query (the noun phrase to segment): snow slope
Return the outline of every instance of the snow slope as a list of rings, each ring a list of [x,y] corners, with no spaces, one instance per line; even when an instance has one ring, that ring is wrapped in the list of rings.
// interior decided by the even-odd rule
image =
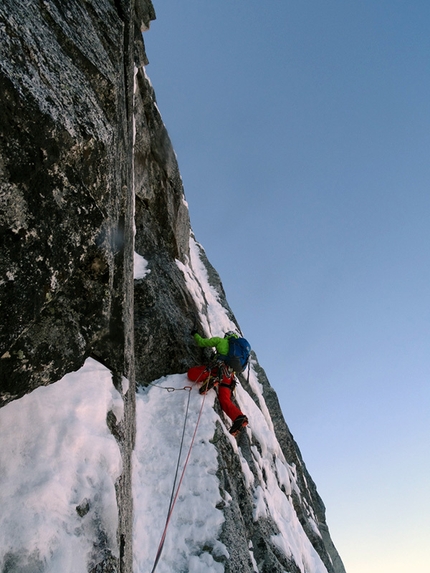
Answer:
[[[223,521],[223,513],[216,508],[220,501],[229,502],[229,492],[221,491],[216,474],[218,468],[217,451],[212,442],[217,421],[222,425],[233,449],[239,457],[248,488],[253,491],[255,501],[254,520],[272,516],[280,532],[273,536],[273,542],[288,558],[292,557],[303,573],[326,573],[326,569],[302,529],[289,498],[292,489],[297,487],[294,477],[294,469],[288,465],[264,416],[242,389],[238,395],[238,402],[251,418],[250,426],[245,431],[258,436],[263,447],[262,454],[254,445],[253,454],[261,478],[256,480],[236,441],[228,432],[229,423],[226,418],[220,418],[214,410],[215,391],[207,395],[193,448],[169,527],[161,559],[157,567],[159,573],[177,573],[187,571],[191,573],[222,573],[225,567],[214,559],[228,556],[228,550],[217,540]],[[185,375],[179,374],[159,379],[155,385],[139,392],[137,403],[137,435],[134,470],[135,528],[134,535],[135,573],[151,572],[165,523],[174,477],[189,391],[183,389],[189,384]],[[194,387],[190,392],[190,413],[188,417],[185,436],[185,448],[180,466],[181,470],[198,416],[203,398]],[[255,560],[255,572],[260,571]],[[164,388],[175,388],[168,393]]]
[[[88,573],[88,563],[98,563],[107,553],[118,554],[116,535],[118,516],[114,483],[123,470],[118,446],[106,424],[107,413],[112,409],[118,421],[123,413],[123,401],[113,386],[110,371],[92,359],[88,359],[80,370],[69,374],[53,385],[38,388],[22,398],[12,402],[0,409],[0,571],[25,571],[53,573]],[[100,545],[101,537],[106,541]]]

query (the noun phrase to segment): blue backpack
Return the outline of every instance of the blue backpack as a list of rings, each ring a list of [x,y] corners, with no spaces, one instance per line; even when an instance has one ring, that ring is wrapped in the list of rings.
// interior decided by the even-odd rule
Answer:
[[[229,352],[224,361],[230,367],[238,374],[242,373],[246,367],[248,363],[251,351],[251,347],[249,343],[246,339],[242,338],[238,338],[231,337],[229,340]]]

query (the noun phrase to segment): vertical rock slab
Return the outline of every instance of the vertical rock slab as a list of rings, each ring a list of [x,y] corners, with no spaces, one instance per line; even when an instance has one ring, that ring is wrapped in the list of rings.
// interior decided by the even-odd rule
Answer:
[[[124,23],[113,3],[93,1],[84,6],[79,2],[21,2],[6,0],[0,5],[1,37],[0,77],[2,114],[0,119],[1,237],[0,309],[3,326],[0,333],[1,401],[8,401],[40,385],[55,381],[68,371],[78,368],[86,356],[105,342],[109,351],[98,350],[117,369],[123,362],[123,344],[115,344],[123,335],[122,319],[124,274],[125,219],[129,190],[126,90],[124,78]]]
[[[124,416],[119,424],[108,418],[109,426],[117,439],[122,454],[123,472],[117,483],[120,558],[117,563],[99,563],[95,571],[132,571],[131,527],[132,521],[130,462],[135,430],[133,297],[134,203],[133,174],[133,89],[135,61],[147,63],[141,32],[155,16],[150,0],[87,0],[43,0],[32,2],[5,0],[0,5],[0,204],[0,319],[0,406],[17,399],[39,386],[57,382],[65,373],[79,369],[90,354],[112,370],[113,381],[124,398]]]
[[[144,68],[140,66],[136,70],[134,171],[135,183],[135,223],[136,227],[135,246],[136,252],[147,260],[148,272],[144,278],[135,281],[135,327],[136,381],[143,385],[166,374],[185,371],[200,356],[190,334],[196,319],[197,313],[194,302],[185,284],[184,278],[175,261],[189,261],[190,220],[181,178],[174,150],[156,104],[155,94]]]

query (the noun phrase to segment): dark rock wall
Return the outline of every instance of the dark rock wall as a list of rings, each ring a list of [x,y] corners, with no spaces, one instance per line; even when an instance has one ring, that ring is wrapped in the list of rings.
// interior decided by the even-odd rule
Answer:
[[[124,360],[122,312],[123,307],[125,226],[130,186],[127,159],[129,152],[124,64],[125,58],[124,23],[113,2],[22,2],[4,0],[0,7],[1,29],[1,94],[2,112],[0,118],[1,192],[1,319],[1,400],[8,401],[39,385],[52,382],[81,365],[85,357],[95,349],[103,354],[101,341],[106,340],[110,349],[106,356],[117,368]]]
[[[134,159],[135,189],[136,196],[135,215],[136,233],[134,249],[148,261],[149,274],[142,280],[137,280],[135,286],[135,331],[136,377],[139,384],[145,384],[164,375],[177,372],[185,372],[200,356],[190,335],[196,317],[196,309],[184,282],[184,278],[175,261],[187,262],[189,254],[190,222],[177,162],[166,129],[158,112],[152,87],[141,67],[136,74],[136,135]]]
[[[112,369],[114,385],[121,391],[121,376],[128,378],[132,388],[171,373],[182,372],[203,358],[189,334],[198,312],[175,260],[188,263],[190,224],[176,158],[155,102],[155,94],[142,66],[148,62],[141,34],[156,16],[149,0],[4,0],[0,5],[0,227],[0,407],[41,385],[54,383],[66,373],[79,368],[90,354]],[[250,540],[265,571],[296,571],[295,566],[276,554],[268,541],[273,530],[272,523],[258,523],[232,534],[238,519],[251,525],[252,501],[240,476],[239,463],[219,433],[220,468],[220,484],[234,499],[225,512],[224,540],[232,557],[225,572],[252,571],[248,549]],[[284,455],[298,470],[302,497],[294,503],[305,531],[331,573],[343,573],[344,569],[328,534],[324,507],[283,418],[274,392],[261,369],[258,374]],[[134,392],[124,395],[125,415],[119,426],[107,420],[121,448],[124,470],[117,484],[120,558],[101,563],[96,570],[132,572],[131,456],[135,434]],[[150,273],[142,280],[133,281],[133,249],[147,260]],[[201,253],[212,283],[232,319],[219,276]],[[308,525],[309,507],[317,515],[322,539]],[[244,453],[250,444],[242,443]]]

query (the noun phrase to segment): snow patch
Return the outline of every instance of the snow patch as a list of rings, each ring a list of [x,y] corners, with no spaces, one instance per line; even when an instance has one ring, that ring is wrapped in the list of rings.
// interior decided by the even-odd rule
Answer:
[[[184,275],[187,286],[190,293],[193,297],[197,308],[199,312],[199,317],[204,329],[205,333],[208,337],[217,336],[223,336],[225,332],[237,329],[236,325],[230,319],[225,308],[221,305],[218,294],[215,288],[210,285],[207,271],[200,254],[204,249],[195,240],[191,235],[190,238],[190,265],[185,265],[177,259],[176,263]]]
[[[122,379],[122,394],[125,396],[127,393],[129,389],[130,384],[128,379],[127,378],[123,376]]]
[[[144,278],[151,272],[148,268],[148,261],[144,259],[145,258],[134,251],[134,280],[139,280]]]
[[[249,542],[249,553],[252,564],[253,565],[254,573],[259,573],[259,569],[257,563],[255,559],[253,550],[253,546],[252,542]]]
[[[118,418],[122,410],[122,399],[113,386],[110,371],[93,359],[88,359],[79,371],[68,374],[55,384],[37,389],[20,399],[10,403],[0,409],[0,571],[7,567],[8,562],[18,562],[23,570],[31,566],[38,571],[42,562],[44,571],[72,571],[76,573],[87,573],[90,563],[95,564],[102,559],[102,541],[118,555],[116,536],[118,517],[115,489],[115,483],[123,468],[118,445],[106,426],[107,413],[112,409]]]

